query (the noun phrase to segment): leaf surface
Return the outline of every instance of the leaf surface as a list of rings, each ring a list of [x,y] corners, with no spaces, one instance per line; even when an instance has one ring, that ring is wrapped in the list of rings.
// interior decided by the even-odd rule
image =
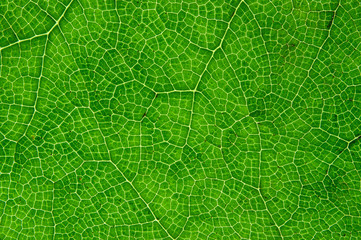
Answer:
[[[361,226],[361,72],[361,5],[355,0],[231,1],[121,0],[109,1],[86,0],[11,1],[5,0],[0,6],[0,239],[359,239]]]

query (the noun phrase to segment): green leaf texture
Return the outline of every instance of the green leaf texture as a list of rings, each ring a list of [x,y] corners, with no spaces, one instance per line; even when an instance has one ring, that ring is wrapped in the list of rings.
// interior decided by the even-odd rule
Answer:
[[[358,0],[85,0],[2,0],[0,4],[0,239],[274,239],[361,239],[361,6]]]

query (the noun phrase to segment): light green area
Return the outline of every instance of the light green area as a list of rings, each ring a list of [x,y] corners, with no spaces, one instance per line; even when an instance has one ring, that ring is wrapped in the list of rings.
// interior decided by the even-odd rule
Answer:
[[[311,239],[361,239],[361,4],[355,0],[274,0],[214,0],[114,0],[51,0],[13,1],[5,0],[0,2],[0,239]]]

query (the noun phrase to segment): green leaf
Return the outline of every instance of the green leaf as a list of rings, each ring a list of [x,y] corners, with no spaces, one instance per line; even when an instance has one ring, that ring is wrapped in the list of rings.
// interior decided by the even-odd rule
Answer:
[[[187,1],[165,0],[137,0],[93,1],[77,0],[19,1],[3,0],[0,7],[0,239],[361,239],[361,6],[357,0],[277,0]]]

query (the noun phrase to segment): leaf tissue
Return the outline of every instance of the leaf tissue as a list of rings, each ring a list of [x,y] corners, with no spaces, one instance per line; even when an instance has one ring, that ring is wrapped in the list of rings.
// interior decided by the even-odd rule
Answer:
[[[2,0],[0,4],[0,239],[249,239],[361,239],[361,6],[358,0],[50,0]]]

